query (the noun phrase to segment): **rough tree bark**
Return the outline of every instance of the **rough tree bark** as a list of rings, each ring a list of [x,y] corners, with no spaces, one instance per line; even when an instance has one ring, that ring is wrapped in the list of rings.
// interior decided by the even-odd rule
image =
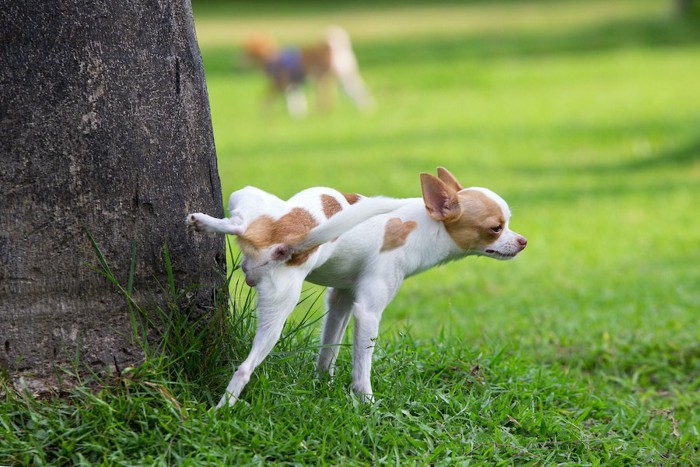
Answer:
[[[90,230],[121,280],[126,283],[133,242],[137,245],[136,289],[157,290],[157,281],[166,284],[162,245],[167,241],[178,285],[206,284],[210,291],[218,284],[225,260],[223,240],[189,233],[184,224],[188,211],[222,212],[222,203],[204,75],[189,0],[0,0],[0,226],[0,368],[13,375],[29,372],[41,376],[74,357],[78,348],[81,362],[94,366],[133,364],[140,356],[130,341],[130,319],[123,299],[111,284],[87,266],[97,261],[85,231]],[[203,292],[200,307],[211,305],[211,294]]]

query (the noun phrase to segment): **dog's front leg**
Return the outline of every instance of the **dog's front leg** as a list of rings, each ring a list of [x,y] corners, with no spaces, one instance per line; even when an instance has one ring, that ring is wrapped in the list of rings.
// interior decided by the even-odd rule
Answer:
[[[370,402],[374,401],[371,383],[371,373],[372,357],[382,313],[397,291],[400,283],[392,284],[381,282],[368,281],[356,291],[356,302],[353,308],[353,313],[355,320],[355,324],[353,344],[353,391],[361,397],[363,401]]]
[[[297,85],[290,85],[285,91],[285,98],[289,115],[293,118],[301,118],[307,115],[308,111],[308,104],[303,89]]]
[[[257,312],[258,316],[257,329],[249,355],[238,368],[231,379],[223,396],[217,406],[219,408],[225,405],[233,405],[240,395],[255,369],[265,359],[279,339],[286,320],[293,310],[299,298],[303,281],[303,275],[290,274],[281,280],[276,276],[274,281],[268,277],[256,287],[258,298]]]

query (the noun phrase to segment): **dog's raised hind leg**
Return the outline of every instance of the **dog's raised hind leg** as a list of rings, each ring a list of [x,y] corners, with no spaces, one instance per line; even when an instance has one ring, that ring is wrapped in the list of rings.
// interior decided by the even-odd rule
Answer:
[[[202,213],[190,213],[187,218],[187,223],[197,231],[214,232],[235,235],[240,235],[244,232],[245,228],[244,222],[240,216],[233,216],[230,218],[219,219]]]

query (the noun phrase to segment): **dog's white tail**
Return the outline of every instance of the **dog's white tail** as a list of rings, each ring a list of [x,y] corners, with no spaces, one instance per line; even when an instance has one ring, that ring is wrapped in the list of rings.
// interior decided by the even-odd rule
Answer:
[[[310,230],[306,236],[298,243],[291,246],[294,251],[302,251],[319,246],[336,238],[357,225],[375,216],[387,213],[395,210],[406,205],[410,201],[406,199],[396,199],[381,197],[367,197],[344,209],[333,216],[327,221],[320,225]]]

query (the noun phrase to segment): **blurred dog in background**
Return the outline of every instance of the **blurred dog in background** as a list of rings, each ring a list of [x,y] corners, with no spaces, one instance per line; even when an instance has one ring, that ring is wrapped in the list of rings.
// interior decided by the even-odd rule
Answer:
[[[270,86],[266,100],[268,107],[279,95],[284,96],[288,112],[291,116],[296,118],[305,116],[308,112],[308,103],[302,87],[305,82],[310,82],[316,86],[318,105],[323,110],[330,109],[333,91],[333,84],[336,80],[358,109],[370,109],[375,104],[362,79],[348,33],[340,27],[334,26],[326,30],[325,40],[315,45],[304,47],[292,47],[280,48],[274,39],[268,36],[258,35],[249,39],[243,46],[247,58],[253,61],[263,70],[270,80]]]

